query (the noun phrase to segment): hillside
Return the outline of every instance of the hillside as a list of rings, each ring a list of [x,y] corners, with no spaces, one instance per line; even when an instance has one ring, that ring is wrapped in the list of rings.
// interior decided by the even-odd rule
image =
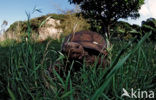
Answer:
[[[103,33],[100,25],[96,24],[92,24],[88,23],[90,21],[86,19],[85,19],[79,14],[68,12],[65,14],[50,14],[35,18],[31,19],[30,20],[30,29],[31,36],[34,40],[41,41],[45,40],[48,38],[56,39],[60,39],[61,36],[66,36],[70,33],[82,30],[86,30],[90,29],[97,32],[102,33]],[[135,25],[131,25],[128,23],[123,21],[119,21],[111,27],[111,30],[112,38],[122,39],[127,40],[132,39],[135,37],[140,40],[142,36],[151,31],[152,32],[152,36],[151,34],[150,39],[155,41],[156,39],[156,19],[152,18],[150,18],[145,21],[142,21],[142,22],[141,26],[134,24]],[[5,40],[6,38],[13,39],[19,41],[23,38],[26,38],[28,34],[28,21],[18,21],[16,22],[15,22],[10,26],[6,32],[3,37]]]
[[[68,12],[69,13],[63,14],[50,14],[35,18],[31,19],[30,20],[30,25],[32,36],[32,38],[40,40],[44,40],[50,37],[50,38],[57,39],[55,38],[59,39],[61,35],[65,36],[74,31],[86,30],[89,29],[90,26],[84,18],[82,18],[82,16],[77,14]],[[18,40],[19,39],[21,39],[23,37],[27,37],[27,31],[29,26],[28,25],[28,21],[16,21],[18,22],[14,22],[8,29],[5,34],[6,37]]]

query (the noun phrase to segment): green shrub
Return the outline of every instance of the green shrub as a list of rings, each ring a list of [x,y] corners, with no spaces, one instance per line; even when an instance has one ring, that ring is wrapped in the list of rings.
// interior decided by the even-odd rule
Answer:
[[[147,19],[146,21],[142,21],[142,26],[141,27],[143,34],[147,34],[146,33],[151,31],[152,33],[152,35],[150,37],[151,40],[156,40],[156,19],[152,18]]]

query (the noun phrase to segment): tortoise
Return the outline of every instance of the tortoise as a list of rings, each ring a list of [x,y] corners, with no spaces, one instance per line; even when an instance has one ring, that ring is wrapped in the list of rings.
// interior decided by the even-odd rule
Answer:
[[[65,38],[64,42],[62,44],[61,48],[61,52],[65,55],[67,59],[64,59],[64,62],[67,62],[67,64],[61,65],[62,67],[61,69],[65,71],[65,69],[67,70],[70,68],[65,68],[63,67],[67,67],[72,63],[73,59],[74,61],[78,61],[80,63],[76,63],[73,65],[75,70],[79,70],[83,63],[84,59],[87,66],[92,65],[94,64],[97,58],[98,58],[98,65],[103,65],[101,66],[105,67],[107,63],[106,62],[107,52],[106,47],[107,49],[107,45],[105,40],[103,36],[98,33],[90,31],[86,30],[88,31],[83,31],[77,32],[70,34],[66,37]],[[60,63],[61,62],[56,62],[54,65],[55,69],[57,69],[56,65]],[[67,66],[64,66],[65,65]]]
[[[95,32],[89,31],[81,31],[79,32],[73,33],[67,36],[64,41],[61,48],[62,48],[62,53],[68,56],[69,60],[74,60],[83,61],[84,57],[86,61],[86,62],[88,65],[93,64],[95,60],[99,54],[104,55],[105,58],[107,55],[107,49],[106,51],[107,46],[106,42],[102,35],[99,34]],[[103,65],[105,65],[105,61],[104,60]]]

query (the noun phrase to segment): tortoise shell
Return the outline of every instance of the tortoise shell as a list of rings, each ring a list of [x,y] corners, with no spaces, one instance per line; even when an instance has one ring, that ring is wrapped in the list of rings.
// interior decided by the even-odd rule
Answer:
[[[71,34],[66,37],[64,41],[62,46],[62,50],[65,49],[66,49],[65,46],[65,44],[70,42],[77,43],[81,45],[82,45],[82,47],[90,50],[99,51],[97,52],[105,54],[106,52],[106,46],[107,48],[106,42],[102,35],[99,34],[95,32],[89,31],[79,31],[81,32],[76,32]]]
[[[107,64],[107,59],[106,61],[107,55],[106,46],[107,48],[106,42],[102,35],[99,34],[95,32],[89,31],[79,31],[81,32],[76,32],[71,34],[67,36],[62,44],[61,52],[66,56],[63,60],[63,65],[60,61],[56,61],[56,64],[55,62],[54,67],[60,74],[64,72],[68,72],[69,69],[70,71],[70,67],[71,65],[73,60],[75,60],[76,61],[73,66],[74,66],[72,70],[74,69],[76,71],[80,70],[81,66],[82,68],[82,63],[84,63],[84,60],[87,66],[94,65],[94,62],[97,61],[97,66],[102,66],[104,68]],[[50,67],[49,71],[51,69]],[[103,55],[98,55],[101,54]],[[60,67],[61,66],[63,67]]]

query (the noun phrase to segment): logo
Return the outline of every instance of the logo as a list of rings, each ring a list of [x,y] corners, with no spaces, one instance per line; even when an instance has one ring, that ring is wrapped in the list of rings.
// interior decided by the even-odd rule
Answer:
[[[123,95],[122,93],[121,97],[136,98],[150,98],[148,99],[152,98],[156,98],[153,96],[155,96],[154,91],[141,91],[140,89],[134,90],[133,87],[129,93],[124,87],[123,89]]]

